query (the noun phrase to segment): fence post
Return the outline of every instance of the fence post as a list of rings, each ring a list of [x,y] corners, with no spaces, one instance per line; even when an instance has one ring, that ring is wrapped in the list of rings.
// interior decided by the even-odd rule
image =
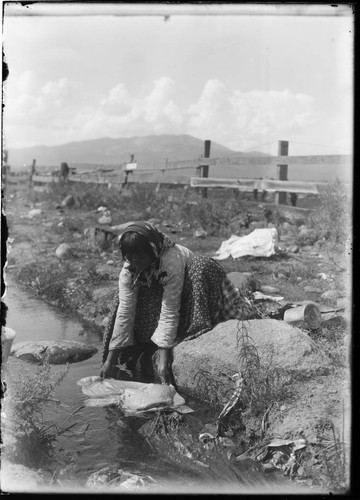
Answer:
[[[288,180],[288,164],[277,164],[277,180]],[[278,156],[288,156],[288,151],[289,145],[288,141],[278,141]],[[275,203],[278,204],[286,205],[286,201],[287,193],[285,192],[276,192]]]
[[[33,159],[31,168],[30,177],[30,188],[34,187],[33,186],[33,177],[36,173],[36,159]]]
[[[205,140],[204,143],[204,158],[210,158],[210,156],[211,140]],[[203,178],[208,178],[209,174],[209,165],[200,165],[200,176]],[[207,188],[203,188],[202,191],[202,196],[207,199]]]

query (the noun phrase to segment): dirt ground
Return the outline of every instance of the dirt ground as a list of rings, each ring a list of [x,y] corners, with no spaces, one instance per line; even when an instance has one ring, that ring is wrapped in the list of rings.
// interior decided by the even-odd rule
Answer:
[[[258,284],[274,287],[276,291],[269,294],[280,295],[289,301],[312,300],[331,310],[337,309],[340,300],[347,300],[348,307],[341,313],[344,321],[326,328],[327,337],[320,333],[314,340],[320,352],[330,355],[329,376],[320,376],[304,384],[299,384],[290,404],[282,410],[284,415],[277,413],[272,416],[271,426],[276,429],[279,439],[293,439],[301,437],[303,431],[309,428],[308,422],[313,421],[313,436],[307,435],[308,440],[313,440],[314,446],[303,461],[311,466],[312,474],[304,477],[308,484],[332,484],[326,465],[320,454],[320,440],[333,446],[331,425],[322,418],[327,414],[341,440],[346,437],[345,449],[350,450],[348,438],[350,430],[351,395],[349,364],[350,354],[350,305],[349,287],[350,273],[345,249],[336,250],[324,241],[317,241],[313,244],[303,246],[294,253],[280,253],[273,258],[255,258],[229,259],[221,262],[227,272],[239,271],[252,273]],[[115,244],[110,244],[107,249],[103,231],[95,232],[93,228],[101,226],[98,221],[102,214],[98,210],[88,211],[74,207],[62,207],[52,200],[31,202],[25,194],[19,191],[7,192],[5,210],[9,231],[6,277],[7,273],[48,302],[69,309],[89,321],[103,326],[109,311],[108,304],[116,290],[118,276],[121,266],[121,258]],[[225,238],[221,236],[194,237],[194,227],[178,226],[174,212],[165,220],[155,220],[161,229],[169,233],[176,242],[187,246],[195,252],[213,255]],[[294,246],[298,229],[295,224],[295,231],[283,224],[279,245],[280,250],[286,250]],[[133,220],[131,213],[112,212],[112,227]],[[59,259],[55,252],[61,243],[66,243],[71,247],[70,254],[65,258]],[[46,281],[46,272],[50,277],[51,284]],[[328,298],[324,297],[324,292],[328,292]]]

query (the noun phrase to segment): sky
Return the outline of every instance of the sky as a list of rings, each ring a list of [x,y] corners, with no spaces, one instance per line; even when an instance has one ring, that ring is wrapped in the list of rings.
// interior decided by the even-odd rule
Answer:
[[[353,137],[354,17],[350,6],[269,4],[177,5],[115,4],[79,2],[72,6],[63,2],[48,4],[40,2],[26,7],[14,2],[4,3],[3,48],[10,74],[3,84],[3,135],[5,148],[18,148],[36,145],[54,145],[106,137],[116,138],[165,134],[187,134],[203,140],[208,139],[237,151],[261,151],[276,155],[278,140],[289,140],[289,155],[336,154],[351,154]]]

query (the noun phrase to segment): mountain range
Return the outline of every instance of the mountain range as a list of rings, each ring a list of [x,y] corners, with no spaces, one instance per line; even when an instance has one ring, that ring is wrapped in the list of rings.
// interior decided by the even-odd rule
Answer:
[[[204,141],[188,135],[149,135],[151,136],[124,138],[104,138],[68,143],[60,145],[48,146],[39,145],[35,146],[15,149],[8,149],[8,161],[9,165],[16,168],[31,164],[34,158],[38,166],[55,166],[66,161],[69,165],[74,164],[103,165],[117,165],[129,162],[133,154],[135,161],[139,162],[164,164],[166,160],[171,161],[188,160],[200,158],[204,153]],[[217,157],[230,156],[238,153],[215,142],[211,142],[210,157]],[[264,154],[254,152],[250,153],[242,153],[245,155]]]

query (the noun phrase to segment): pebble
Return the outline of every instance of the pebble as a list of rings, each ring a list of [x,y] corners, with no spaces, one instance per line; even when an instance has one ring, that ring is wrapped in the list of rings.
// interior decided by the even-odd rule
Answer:
[[[321,298],[327,300],[333,300],[338,298],[339,296],[338,292],[335,290],[328,290],[323,293],[322,292]]]
[[[293,245],[293,246],[289,248],[289,252],[292,253],[299,253],[299,246],[297,245]]]
[[[42,214],[43,213],[41,209],[33,209],[28,212],[27,217],[30,217],[31,218]]]
[[[67,258],[72,256],[72,249],[68,244],[64,243],[60,244],[55,253],[58,258],[62,259]]]

